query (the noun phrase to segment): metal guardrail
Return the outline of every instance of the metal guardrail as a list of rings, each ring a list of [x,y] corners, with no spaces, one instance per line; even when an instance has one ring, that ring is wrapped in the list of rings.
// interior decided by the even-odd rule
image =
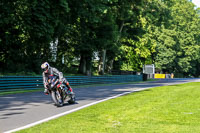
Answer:
[[[31,90],[36,89],[43,88],[42,76],[1,76],[0,79],[0,92],[5,91],[24,90]],[[90,76],[92,77],[86,76],[65,76],[72,87],[75,86],[85,85],[96,84],[115,83],[129,82],[138,81],[142,81],[143,79],[142,75],[116,75],[112,76]]]

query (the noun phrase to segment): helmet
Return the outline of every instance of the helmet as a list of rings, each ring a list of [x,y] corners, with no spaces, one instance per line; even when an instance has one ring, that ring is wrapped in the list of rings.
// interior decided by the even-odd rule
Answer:
[[[42,64],[41,67],[44,72],[47,73],[50,66],[48,63],[49,62],[46,62]]]

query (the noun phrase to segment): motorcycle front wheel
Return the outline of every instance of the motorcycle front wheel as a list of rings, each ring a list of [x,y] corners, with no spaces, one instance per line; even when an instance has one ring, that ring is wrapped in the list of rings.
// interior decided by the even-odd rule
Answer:
[[[59,107],[63,106],[63,99],[61,95],[58,90],[56,91],[52,91],[51,94],[52,99],[57,107]]]

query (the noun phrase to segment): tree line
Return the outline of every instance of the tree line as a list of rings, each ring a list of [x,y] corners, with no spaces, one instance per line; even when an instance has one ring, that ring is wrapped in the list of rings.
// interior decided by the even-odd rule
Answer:
[[[32,72],[35,73],[41,73],[40,66],[44,61],[48,61],[52,65],[67,73],[78,73],[82,74],[97,73],[101,74],[108,73],[112,70],[122,70],[141,71],[144,64],[155,64],[157,69],[163,72],[174,73],[183,76],[193,76],[198,77],[200,73],[199,67],[200,61],[200,9],[195,7],[195,5],[187,0],[83,0],[79,1],[75,0],[9,0],[1,0],[0,5],[0,67],[0,73]]]

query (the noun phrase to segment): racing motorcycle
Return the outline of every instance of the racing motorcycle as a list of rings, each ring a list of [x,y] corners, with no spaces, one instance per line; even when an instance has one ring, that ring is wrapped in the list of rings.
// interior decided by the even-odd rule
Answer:
[[[51,95],[52,99],[57,107],[59,107],[63,106],[64,103],[69,102],[67,103],[71,104],[75,103],[75,94],[71,94],[67,92],[67,87],[61,82],[59,82],[59,80],[57,76],[49,76],[47,88],[48,88],[49,92]]]

